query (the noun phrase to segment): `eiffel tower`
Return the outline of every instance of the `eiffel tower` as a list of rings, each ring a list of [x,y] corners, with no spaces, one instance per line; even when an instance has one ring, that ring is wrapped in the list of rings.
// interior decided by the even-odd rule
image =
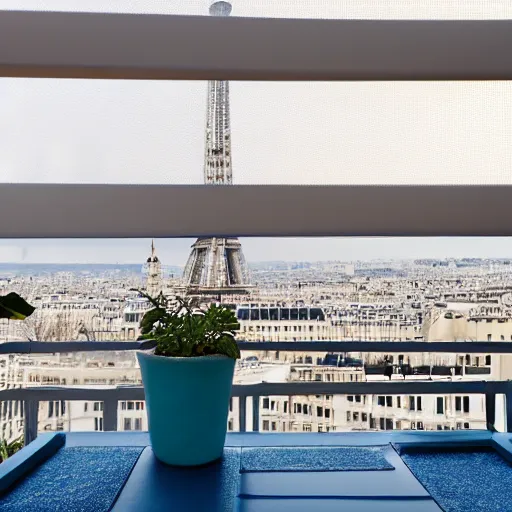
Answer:
[[[221,238],[201,237],[194,243],[184,271],[183,282],[188,294],[215,295],[248,293],[250,287],[249,276],[240,241],[236,238]],[[204,176],[205,185],[232,185],[231,135],[229,97],[229,81],[208,81],[208,89]],[[224,1],[216,1],[211,6],[209,11],[211,16],[229,16],[232,9],[231,3]]]

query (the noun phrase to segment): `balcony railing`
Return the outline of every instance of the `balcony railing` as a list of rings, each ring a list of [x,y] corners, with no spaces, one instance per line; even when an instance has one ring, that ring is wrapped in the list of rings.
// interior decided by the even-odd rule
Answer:
[[[259,405],[261,396],[286,396],[356,394],[413,395],[424,394],[484,394],[486,398],[486,423],[489,430],[495,430],[496,410],[496,394],[505,395],[505,418],[507,431],[512,433],[512,381],[461,381],[426,381],[410,380],[408,381],[366,382],[298,382],[262,383],[232,386],[232,396],[239,398],[239,423],[241,432],[246,432],[246,420],[247,398],[251,396],[253,432],[259,430]],[[99,389],[75,387],[44,386],[40,387],[6,389],[0,392],[0,401],[24,401],[24,434],[26,444],[37,437],[39,401],[59,400],[103,401],[103,430],[108,431],[117,431],[118,415],[118,402],[122,400],[145,400],[143,386],[119,386],[107,389]],[[354,352],[405,353],[512,354],[512,342],[344,342],[314,341],[310,342],[239,342],[240,349],[254,351],[329,352],[339,353]],[[154,344],[150,341],[136,342],[11,342],[0,344],[0,354],[44,354],[96,351],[119,351],[147,349]]]

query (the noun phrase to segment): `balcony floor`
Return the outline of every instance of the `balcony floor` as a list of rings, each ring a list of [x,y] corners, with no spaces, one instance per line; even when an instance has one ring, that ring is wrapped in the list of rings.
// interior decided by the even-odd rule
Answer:
[[[223,460],[206,467],[191,469],[181,469],[163,465],[156,460],[150,447],[148,434],[124,432],[45,434],[0,466],[0,509],[15,512],[27,510],[50,511],[59,506],[65,510],[130,512],[171,511],[243,512],[304,511],[326,512],[343,510],[352,511],[406,512],[465,511],[473,493],[479,501],[478,510],[512,511],[512,505],[502,497],[512,493],[512,435],[479,431],[430,432],[398,432],[303,434],[266,434],[250,433],[228,434]],[[457,476],[446,464],[447,460],[461,468]]]

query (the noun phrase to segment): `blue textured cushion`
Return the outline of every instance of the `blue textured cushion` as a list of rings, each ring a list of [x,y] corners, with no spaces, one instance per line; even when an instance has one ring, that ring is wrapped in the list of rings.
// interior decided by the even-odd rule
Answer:
[[[356,471],[393,470],[394,466],[386,459],[384,452],[387,447],[308,447],[276,447],[254,448],[242,448],[242,472],[293,471]]]
[[[402,458],[413,473],[443,509],[449,512],[465,512],[469,511],[488,512],[512,512],[512,503],[510,499],[512,492],[512,466],[496,452],[491,449],[477,449],[473,451],[449,450],[423,452],[416,450],[401,454]]]
[[[118,495],[144,447],[71,447],[62,449],[22,480],[11,492],[0,499],[0,511],[5,512],[25,512],[29,511],[46,512],[108,512]]]

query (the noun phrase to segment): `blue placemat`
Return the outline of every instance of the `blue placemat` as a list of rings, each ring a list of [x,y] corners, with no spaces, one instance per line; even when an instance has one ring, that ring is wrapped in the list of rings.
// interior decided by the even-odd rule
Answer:
[[[108,512],[129,475],[144,447],[71,447],[62,449],[26,477],[8,494],[0,499],[0,511],[5,512],[25,512],[29,511],[46,512]]]
[[[377,446],[379,447],[275,447],[253,448],[242,448],[241,472],[249,472],[318,471],[362,471],[393,470],[394,466],[386,459],[384,452],[388,447]]]
[[[484,448],[469,452],[457,450],[402,453],[401,457],[416,477],[424,486],[445,512],[465,512],[469,511],[488,512],[512,512],[512,467],[494,450]]]

